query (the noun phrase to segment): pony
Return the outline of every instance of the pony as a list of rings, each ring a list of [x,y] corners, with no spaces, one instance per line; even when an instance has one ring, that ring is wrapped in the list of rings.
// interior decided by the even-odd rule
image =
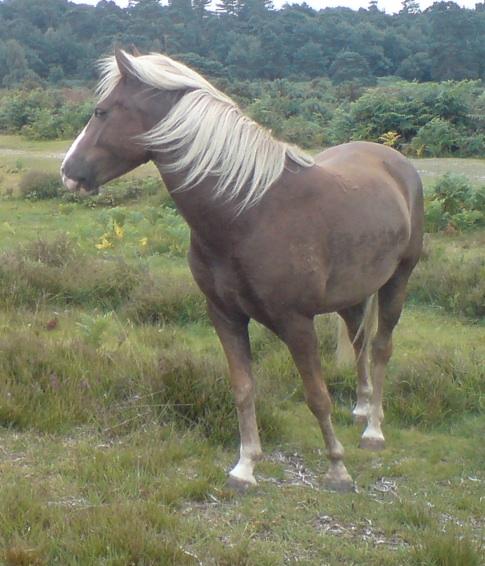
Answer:
[[[298,148],[276,140],[271,133],[243,114],[236,104],[197,72],[163,54],[133,55],[117,48],[115,55],[102,60],[97,104],[92,116],[67,153],[61,167],[62,180],[68,190],[94,194],[103,184],[151,160],[156,165],[173,200],[191,229],[189,264],[194,278],[206,298],[209,315],[225,352],[238,418],[240,437],[240,456],[227,481],[240,490],[256,484],[254,468],[262,453],[255,412],[255,387],[252,373],[248,322],[253,318],[276,334],[287,346],[301,376],[306,401],[321,428],[330,464],[322,483],[332,490],[350,490],[355,487],[344,463],[344,451],[331,422],[331,400],[323,376],[314,321],[316,314],[338,312],[354,349],[358,380],[354,418],[367,423],[359,446],[377,451],[386,445],[381,427],[383,416],[382,401],[385,370],[392,352],[392,333],[402,311],[407,281],[419,258],[423,239],[423,200],[421,179],[410,162],[395,149],[369,142],[352,142],[327,149],[312,158]]]

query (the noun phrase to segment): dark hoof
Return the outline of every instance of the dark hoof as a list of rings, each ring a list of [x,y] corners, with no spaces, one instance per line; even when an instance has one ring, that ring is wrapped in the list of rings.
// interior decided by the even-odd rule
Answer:
[[[360,448],[372,451],[381,451],[385,449],[385,439],[374,438],[362,437],[359,446]]]
[[[234,477],[236,476],[229,475],[226,484],[228,488],[242,494],[246,493],[247,491],[256,486],[256,484]]]
[[[337,492],[351,492],[355,491],[355,487],[354,482],[350,478],[348,479],[344,478],[342,479],[325,476],[323,482],[323,487],[326,489]]]

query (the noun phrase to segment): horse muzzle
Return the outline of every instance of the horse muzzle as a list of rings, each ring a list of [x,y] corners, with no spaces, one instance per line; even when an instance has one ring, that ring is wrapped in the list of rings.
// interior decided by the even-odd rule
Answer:
[[[87,179],[83,178],[77,178],[79,179],[72,178],[65,173],[64,167],[61,167],[61,171],[60,171],[62,182],[66,189],[70,192],[74,193],[78,193],[81,195],[88,195],[93,194],[98,192],[98,187],[94,186],[87,182]]]

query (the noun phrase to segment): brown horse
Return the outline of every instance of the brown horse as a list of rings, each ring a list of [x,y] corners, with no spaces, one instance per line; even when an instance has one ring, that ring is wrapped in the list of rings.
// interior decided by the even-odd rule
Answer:
[[[419,257],[422,248],[423,208],[421,180],[412,165],[394,149],[367,142],[348,143],[322,152],[314,160],[297,149],[274,139],[271,134],[242,114],[236,104],[194,71],[168,57],[156,54],[137,56],[118,50],[114,57],[103,60],[98,104],[90,121],[67,153],[61,171],[65,186],[72,191],[93,192],[104,183],[148,161],[154,160],[177,206],[191,228],[190,265],[195,280],[207,298],[210,315],[227,357],[239,421],[241,442],[239,463],[230,472],[230,483],[242,487],[256,483],[252,469],[262,453],[256,420],[248,325],[251,318],[268,327],[286,343],[303,380],[306,401],[321,427],[330,461],[325,485],[335,489],[352,489],[353,483],[343,463],[344,450],[331,427],[331,401],[323,378],[313,321],[315,314],[337,312],[345,322],[354,347],[358,372],[358,400],[354,415],[368,420],[360,446],[377,450],[384,447],[382,397],[385,368],[391,354],[391,335],[402,311],[407,281]],[[377,311],[377,329],[371,341],[369,334],[371,311]],[[369,376],[368,349],[372,359],[372,384]]]

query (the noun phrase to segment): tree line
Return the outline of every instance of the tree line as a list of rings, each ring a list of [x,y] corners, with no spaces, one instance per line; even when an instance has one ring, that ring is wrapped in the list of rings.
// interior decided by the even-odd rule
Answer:
[[[485,2],[477,3],[474,9],[462,8],[452,1],[437,2],[422,12],[416,0],[403,0],[401,12],[392,15],[379,11],[376,0],[371,0],[368,9],[328,8],[317,11],[306,5],[287,4],[277,11],[270,0],[219,0],[216,9],[210,9],[211,0],[170,0],[166,7],[157,0],[133,0],[123,9],[110,0],[101,0],[96,6],[80,5],[64,0],[4,0],[0,5],[0,84],[7,88],[29,81],[47,81],[54,84],[64,81],[86,81],[95,79],[95,62],[100,56],[112,52],[113,46],[135,44],[143,51],[163,51],[180,58],[209,76],[239,79],[281,79],[302,80],[325,76],[337,84],[353,81],[371,85],[380,77],[392,75],[408,80],[431,81],[478,79],[485,77]]]

